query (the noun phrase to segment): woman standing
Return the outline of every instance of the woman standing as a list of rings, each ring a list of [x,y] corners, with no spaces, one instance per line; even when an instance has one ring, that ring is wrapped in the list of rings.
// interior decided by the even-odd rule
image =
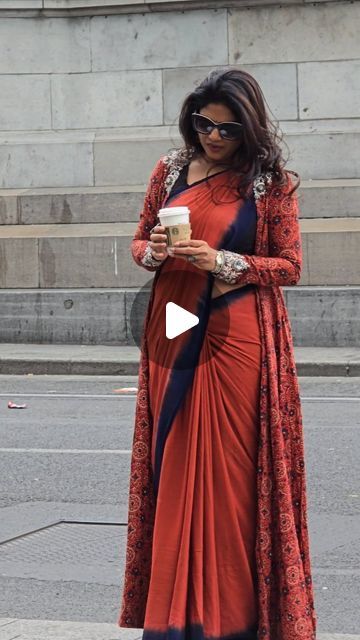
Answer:
[[[131,466],[126,569],[119,627],[144,628],[143,640],[315,640],[316,626],[309,551],[302,416],[290,325],[281,285],[296,285],[300,277],[302,258],[296,187],[284,165],[275,127],[268,119],[261,90],[253,76],[239,69],[214,71],[185,99],[180,116],[180,130],[186,146],[160,159],[151,176],[140,221],[130,249],[136,263],[155,273],[142,339],[137,403]],[[172,250],[166,247],[165,229],[156,223],[158,211],[163,206],[189,206],[192,238]],[[199,324],[172,340],[165,338],[165,304],[171,300],[199,317]]]

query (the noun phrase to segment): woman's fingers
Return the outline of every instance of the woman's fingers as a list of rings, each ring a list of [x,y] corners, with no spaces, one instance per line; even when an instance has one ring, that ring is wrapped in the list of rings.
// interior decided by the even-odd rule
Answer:
[[[166,244],[167,236],[160,232],[165,231],[165,228],[160,225],[155,226],[150,234],[149,247],[150,245],[151,252],[155,259],[162,260],[167,258],[166,248],[167,242]]]
[[[190,247],[195,247],[208,246],[207,242],[203,240],[194,239],[190,239],[188,240],[178,241],[173,245],[176,247],[185,247],[183,246]]]
[[[193,240],[185,241],[179,241],[175,242],[174,247],[175,253],[180,254],[191,254],[189,255],[200,253],[204,253],[212,251],[207,242],[201,240],[197,240]]]
[[[165,227],[164,227],[160,225],[156,225],[152,230],[150,234],[150,239],[156,241],[165,240],[168,238],[167,237],[164,232],[165,232]]]
[[[164,251],[166,247],[166,243],[162,242],[155,242],[149,241],[149,243],[148,243],[153,251],[159,251],[163,252]]]
[[[153,257],[159,261],[163,261],[168,257],[166,253],[162,252],[158,252],[151,250],[151,253]]]
[[[158,229],[156,227],[154,231],[154,232],[150,234],[150,238],[151,242],[161,243],[165,243],[166,245],[167,236],[164,234],[160,233]],[[162,229],[163,229],[163,227],[159,228]],[[155,231],[156,229],[156,233]]]
[[[173,249],[173,253],[178,257],[185,256],[185,257],[191,255],[189,256],[195,255],[201,257],[207,256],[205,255],[203,256],[203,252],[199,252],[198,248],[191,247],[181,248],[174,247]]]
[[[156,243],[162,242],[160,243],[165,243],[167,238],[166,235],[158,234],[151,234],[150,236],[150,240],[153,242],[158,242]]]
[[[150,248],[154,251],[159,251],[163,252],[164,251],[166,247],[166,243],[158,242],[153,242],[149,241]]]

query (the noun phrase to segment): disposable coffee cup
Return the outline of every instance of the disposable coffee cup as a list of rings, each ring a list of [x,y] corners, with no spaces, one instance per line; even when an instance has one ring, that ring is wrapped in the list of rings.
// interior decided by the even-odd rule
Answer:
[[[158,216],[161,226],[165,226],[165,231],[167,238],[167,242],[168,246],[174,246],[175,243],[179,241],[187,241],[191,239],[191,235],[190,212],[189,208],[185,206],[179,207],[171,207],[160,209]]]

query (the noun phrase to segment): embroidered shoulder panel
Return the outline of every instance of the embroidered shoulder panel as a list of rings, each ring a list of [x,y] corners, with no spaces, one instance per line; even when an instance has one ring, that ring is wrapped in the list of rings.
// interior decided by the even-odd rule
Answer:
[[[179,149],[175,149],[170,152],[163,158],[163,162],[168,168],[168,172],[165,181],[165,187],[168,196],[176,181],[182,168],[188,164],[196,149],[192,148],[188,151],[185,146]],[[267,187],[271,186],[272,182],[272,172],[267,172],[256,177],[253,182],[253,191],[255,199],[257,200],[266,194]]]
[[[272,182],[272,175],[269,171],[268,173],[261,174],[253,180],[253,192],[256,201],[266,193],[267,187],[271,186]]]
[[[195,150],[194,148],[191,148],[189,152],[185,147],[179,149],[175,149],[168,153],[163,159],[163,163],[168,167],[168,171],[167,175],[165,179],[165,187],[167,195],[169,195],[172,188],[178,178],[179,174],[183,167],[189,164],[191,158]]]

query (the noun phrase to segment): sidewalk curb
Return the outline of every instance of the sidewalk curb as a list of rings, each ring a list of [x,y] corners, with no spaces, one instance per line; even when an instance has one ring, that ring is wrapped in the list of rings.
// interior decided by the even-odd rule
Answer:
[[[0,343],[0,374],[13,375],[24,375],[28,374],[41,375],[84,375],[137,376],[139,371],[140,351],[137,346],[121,346],[101,345]],[[294,347],[296,366],[298,376],[332,376],[349,377],[360,376],[360,348],[350,347],[334,347],[330,348],[308,347]]]
[[[93,375],[124,376],[129,375],[134,376],[138,375],[139,365],[139,360],[120,362],[108,362],[101,360],[92,360],[91,362],[81,361],[57,360],[15,359],[2,359],[0,356],[0,374],[13,375],[25,375],[29,374],[38,375]],[[332,377],[336,376],[343,377],[353,377],[360,376],[360,363],[344,361],[338,362],[302,362],[296,361],[297,376]]]
[[[115,376],[138,375],[139,364],[139,360],[121,362],[107,362],[102,360],[82,361],[57,360],[31,359],[4,359],[0,357],[0,374],[15,375],[26,375],[30,373],[37,375],[104,375]]]

